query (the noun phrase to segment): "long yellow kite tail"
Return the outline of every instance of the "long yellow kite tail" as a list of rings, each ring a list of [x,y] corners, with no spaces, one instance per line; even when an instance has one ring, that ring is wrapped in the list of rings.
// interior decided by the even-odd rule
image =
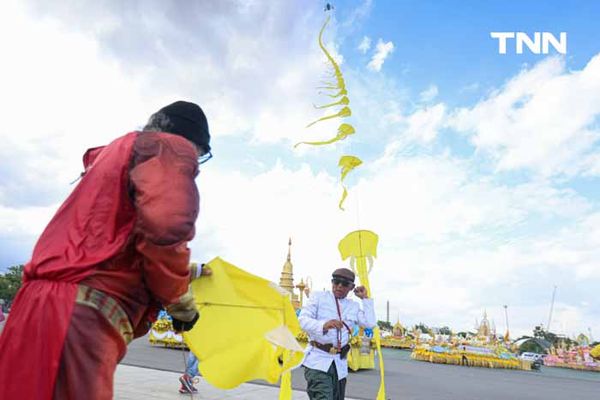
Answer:
[[[287,370],[281,374],[281,378],[279,396],[279,400],[292,400],[292,393],[291,374],[291,370]],[[290,350],[285,349],[283,352],[284,359],[287,359],[291,357]]]
[[[300,144],[313,145],[317,146],[320,145],[324,145],[333,143],[341,139],[337,136],[327,141],[307,142],[307,141],[296,143],[294,146],[294,148],[300,145]]]
[[[346,198],[348,193],[346,188],[343,184],[343,182],[348,173],[352,171],[355,168],[362,164],[362,160],[357,157],[349,155],[341,157],[338,163],[338,166],[342,167],[341,172],[341,177],[340,181],[342,182],[343,189],[343,194],[338,206],[342,210],[346,210],[343,208],[343,204]]]
[[[338,89],[346,89],[345,82],[340,70],[340,76],[336,76],[336,81],[335,83],[328,81],[323,81],[320,83],[324,86],[317,86],[317,89],[325,89],[329,90]]]
[[[341,118],[345,118],[351,116],[351,111],[349,107],[345,106],[338,113],[323,117],[307,125],[306,128],[310,127],[318,122],[322,121],[339,117]]]
[[[339,101],[320,106],[317,106],[313,104],[314,108],[319,109],[321,109],[339,105],[347,105],[349,104],[349,100],[347,96],[342,97]]]
[[[385,391],[385,385],[384,376],[385,374],[383,356],[381,350],[381,338],[379,328],[376,326],[373,331],[376,344],[376,348],[379,356],[380,382],[380,385],[376,399],[377,400],[386,400]],[[360,282],[367,290],[368,296],[371,297],[371,293],[366,262],[365,257],[358,257],[356,266],[357,272],[359,276]]]
[[[366,288],[368,297],[371,297],[370,283],[369,282],[367,265],[366,256],[361,256],[356,258],[356,268],[359,279],[360,284]]]
[[[339,66],[331,55],[325,47],[322,39],[323,33],[330,19],[330,16],[328,16],[320,31],[319,36],[319,45],[321,49],[328,59],[334,69],[335,75],[338,82],[338,88],[345,89],[345,87],[342,76]]]
[[[376,349],[378,353],[379,357],[380,381],[380,386],[377,395],[376,400],[387,400],[386,398],[385,385],[385,381],[384,376],[385,376],[383,356],[381,350],[381,337],[379,327],[375,327],[373,332],[376,344]]]
[[[342,196],[338,205],[339,209],[343,211],[345,211],[344,207],[343,209],[343,204],[347,196],[347,190],[345,186],[343,186],[343,191]]]
[[[346,96],[348,93],[346,89],[344,88],[342,88],[338,93],[334,94],[326,94],[328,97],[335,98],[342,96]]]
[[[338,134],[333,138],[329,140],[325,141],[305,142],[307,141],[300,142],[295,144],[294,147],[295,148],[301,144],[316,145],[322,145],[334,143],[334,142],[345,139],[348,136],[355,133],[355,129],[352,125],[343,123],[338,129]]]

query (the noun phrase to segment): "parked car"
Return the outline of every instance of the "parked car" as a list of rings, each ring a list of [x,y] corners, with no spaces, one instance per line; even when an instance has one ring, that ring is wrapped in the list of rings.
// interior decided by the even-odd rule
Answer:
[[[539,358],[541,358],[541,354],[530,352],[524,352],[519,355],[519,358],[524,360],[533,361]]]
[[[543,359],[545,355],[529,352],[525,352],[520,355],[519,354],[519,358],[523,360],[530,361],[531,363],[531,369],[534,370],[540,370],[542,365],[543,365]]]

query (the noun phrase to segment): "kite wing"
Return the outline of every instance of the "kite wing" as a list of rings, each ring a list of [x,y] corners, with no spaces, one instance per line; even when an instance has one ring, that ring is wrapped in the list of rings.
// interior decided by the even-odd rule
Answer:
[[[303,355],[302,348],[294,338],[301,330],[288,293],[269,281],[253,275],[217,257],[206,265],[212,269],[212,275],[194,280],[191,284],[200,318],[192,330],[183,334],[184,338],[191,350],[199,359],[199,369],[203,377],[213,386],[223,389],[230,389],[250,380],[261,379],[271,383],[276,383],[284,373],[300,363]]]
[[[378,235],[372,231],[364,230],[358,230],[348,234],[339,242],[338,247],[342,260],[346,260],[349,257],[354,257],[358,258],[367,257],[376,257],[377,255]]]

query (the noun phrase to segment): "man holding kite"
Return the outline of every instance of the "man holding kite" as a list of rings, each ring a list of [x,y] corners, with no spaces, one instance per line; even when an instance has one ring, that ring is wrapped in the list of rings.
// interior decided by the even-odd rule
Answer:
[[[23,284],[14,301],[12,311],[0,340],[0,399],[113,399],[113,378],[117,363],[122,359],[131,340],[146,333],[159,308],[163,305],[173,318],[174,328],[183,331],[190,330],[199,317],[189,287],[190,278],[188,242],[194,237],[196,219],[199,212],[199,195],[195,182],[199,164],[211,158],[207,120],[199,105],[178,101],[163,108],[153,115],[142,132],[131,132],[102,147],[89,149],[83,156],[85,170],[79,183],[61,206],[43,232],[24,271]]]
[[[366,328],[373,328],[376,324],[376,319],[373,300],[368,298],[367,291],[364,286],[354,287],[355,275],[352,270],[345,268],[339,268],[332,273],[332,290],[314,293],[300,313],[299,320],[302,329],[308,333],[310,339],[303,363],[307,385],[307,391],[311,400],[343,400],[345,395],[346,378],[348,371],[347,355],[350,348],[349,341],[353,330],[356,325]],[[346,298],[353,288],[354,294],[362,301],[362,310],[358,302]]]

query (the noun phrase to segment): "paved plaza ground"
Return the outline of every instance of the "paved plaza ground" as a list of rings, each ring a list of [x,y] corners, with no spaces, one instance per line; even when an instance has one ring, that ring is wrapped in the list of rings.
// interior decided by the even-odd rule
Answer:
[[[572,400],[591,400],[600,399],[600,373],[575,371],[556,368],[543,368],[541,372],[504,370],[441,365],[411,360],[407,351],[384,349],[387,397],[392,400]],[[148,375],[148,382],[141,385],[143,393],[164,393],[164,397],[144,397],[154,399],[187,398],[183,395],[175,394],[178,388],[177,378],[182,373],[184,366],[182,351],[151,346],[145,337],[131,343],[127,356],[121,363],[128,367],[121,367],[117,374],[116,399],[131,399],[143,397],[126,397],[123,387],[131,384],[136,374]],[[264,384],[247,384],[233,391],[218,391],[201,380],[201,392],[196,399],[213,399],[224,398],[269,400],[278,398],[278,389]],[[371,400],[375,398],[379,382],[379,371],[372,370],[350,373],[347,389],[347,398]],[[302,369],[293,372],[294,399],[307,399]],[[163,371],[148,372],[147,368]],[[130,366],[142,367],[129,370]]]
[[[218,400],[222,399],[231,400],[235,399],[254,400],[261,400],[278,399],[279,388],[265,385],[251,384],[244,384],[232,390],[220,390],[213,387],[201,378],[196,386],[199,390],[198,394],[188,395],[178,393],[178,378],[181,374],[177,372],[172,372],[148,368],[123,365],[119,365],[115,377],[115,391],[114,396],[115,400],[173,400]],[[308,400],[308,397],[304,391],[293,391],[293,400]]]

